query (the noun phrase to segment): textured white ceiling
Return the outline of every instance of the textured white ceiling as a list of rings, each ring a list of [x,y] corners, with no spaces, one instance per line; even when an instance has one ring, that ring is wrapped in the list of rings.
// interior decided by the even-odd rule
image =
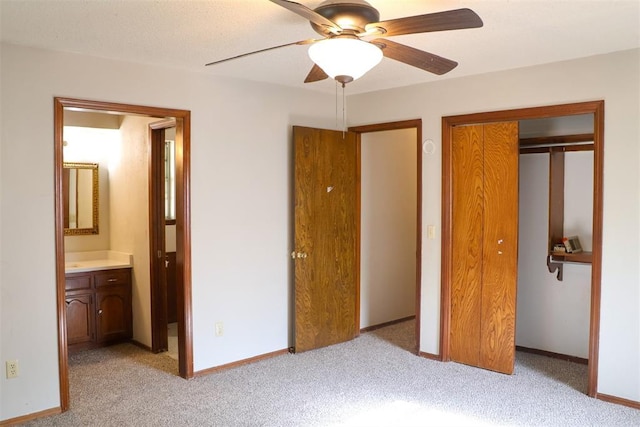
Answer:
[[[204,68],[205,63],[268,47],[316,37],[307,21],[295,14],[266,0],[0,0],[1,38],[4,42],[146,63],[186,68],[213,75],[223,75],[333,93],[336,85],[329,80],[308,84],[302,82],[312,66],[305,46],[291,46]],[[640,0],[368,0],[379,12],[383,20],[466,7],[473,9],[485,22],[482,28],[393,37],[394,40],[459,62],[459,66],[445,76],[437,76],[386,58],[373,70],[348,86],[351,94],[582,57],[640,47]],[[302,4],[312,9],[319,4],[319,0],[301,0]]]

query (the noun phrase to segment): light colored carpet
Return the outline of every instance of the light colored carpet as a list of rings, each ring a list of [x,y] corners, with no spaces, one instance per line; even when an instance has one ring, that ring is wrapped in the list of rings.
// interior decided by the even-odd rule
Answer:
[[[508,376],[454,363],[442,363],[418,357],[405,349],[412,346],[413,322],[407,322],[364,334],[350,342],[300,354],[281,356],[187,381],[176,376],[176,361],[164,355],[154,355],[132,345],[125,344],[73,355],[70,361],[71,410],[63,414],[31,422],[35,426],[380,426],[576,426],[640,426],[640,411],[590,398],[583,394],[586,384],[586,366],[529,354],[518,354],[515,375]]]

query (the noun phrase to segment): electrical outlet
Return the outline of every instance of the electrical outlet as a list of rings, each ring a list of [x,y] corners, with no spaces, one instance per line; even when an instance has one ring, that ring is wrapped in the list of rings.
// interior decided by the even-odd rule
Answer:
[[[215,336],[220,337],[218,336],[223,336],[224,332],[224,327],[223,322],[216,322],[215,325]]]
[[[18,361],[16,360],[9,360],[7,361],[6,362],[6,378],[9,379],[18,377],[19,372],[18,367]]]

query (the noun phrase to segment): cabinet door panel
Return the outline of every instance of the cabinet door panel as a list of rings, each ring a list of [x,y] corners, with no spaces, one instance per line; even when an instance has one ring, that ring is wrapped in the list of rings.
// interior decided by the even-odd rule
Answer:
[[[96,320],[97,340],[99,343],[129,338],[131,337],[131,303],[129,290],[125,288],[115,288],[107,291],[97,292],[96,303]]]
[[[453,193],[452,211],[453,215],[452,228],[453,243],[452,252],[452,272],[450,354],[452,360],[463,363],[478,366],[479,362],[479,345],[481,326],[481,302],[483,215],[484,172],[483,157],[482,126],[460,126],[453,129],[452,163],[453,177],[452,189]]]
[[[94,326],[93,322],[94,316],[93,299],[91,294],[80,294],[82,295],[66,296],[67,316],[67,339],[68,345],[90,342],[94,339]]]
[[[481,336],[480,347],[480,367],[508,374],[513,372],[515,353],[515,312],[517,277],[518,223],[518,159],[518,122],[503,122],[484,125],[484,158],[485,162],[484,185],[484,234],[483,243]]]

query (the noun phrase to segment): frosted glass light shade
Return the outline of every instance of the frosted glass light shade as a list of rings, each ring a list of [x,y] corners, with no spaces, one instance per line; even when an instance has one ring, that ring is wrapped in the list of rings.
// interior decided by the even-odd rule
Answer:
[[[315,43],[310,47],[308,52],[311,59],[316,64],[330,77],[334,79],[338,76],[346,76],[355,80],[362,76],[380,62],[383,56],[382,50],[375,45],[358,39],[340,38],[333,38],[320,41]]]

